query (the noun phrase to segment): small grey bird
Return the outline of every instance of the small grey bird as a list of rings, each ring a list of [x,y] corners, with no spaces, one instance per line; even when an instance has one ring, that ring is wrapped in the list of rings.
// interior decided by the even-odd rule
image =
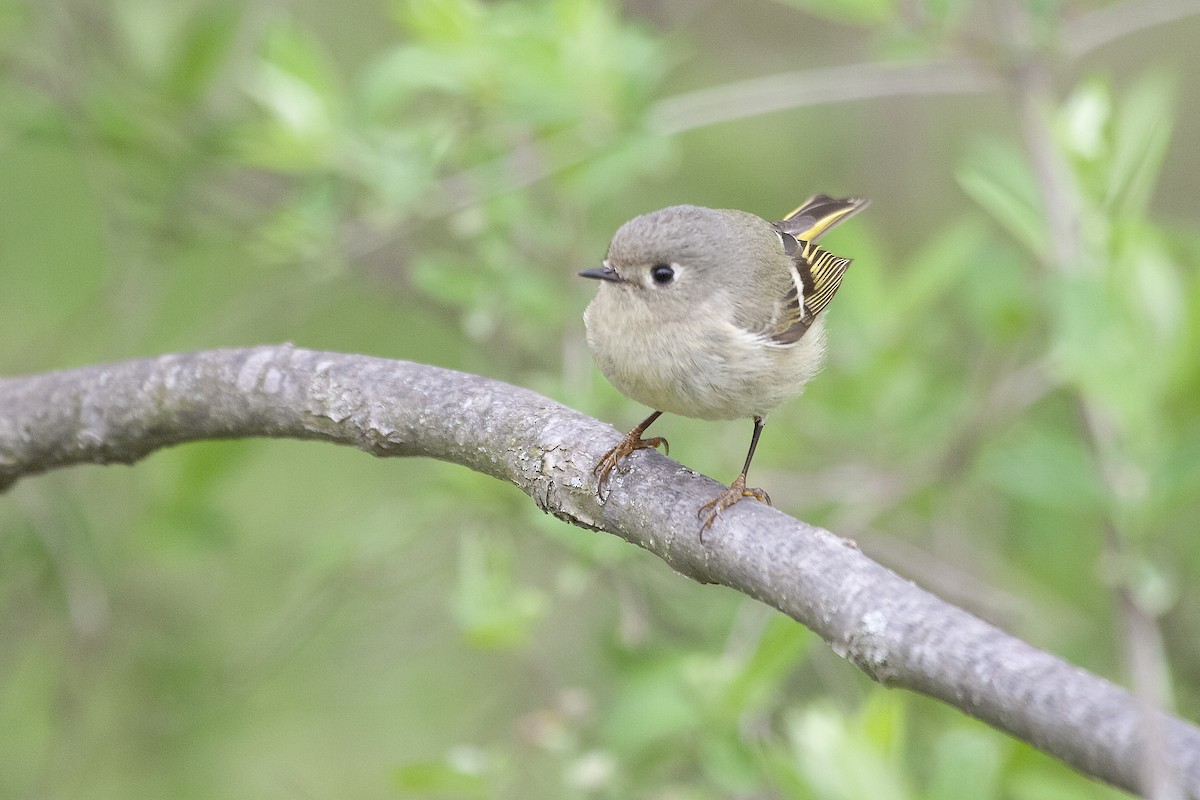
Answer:
[[[664,411],[707,420],[753,418],[754,429],[745,464],[727,491],[700,507],[701,537],[722,511],[748,496],[770,504],[764,490],[746,487],[747,473],[768,414],[782,402],[800,394],[825,361],[824,311],[851,261],[835,256],[814,244],[825,232],[869,205],[866,198],[837,199],[816,194],[782,221],[772,223],[747,212],[685,205],[670,207],[631,219],[616,232],[602,266],[580,272],[579,276],[600,280],[599,290],[584,315],[588,344],[601,371],[620,392],[656,410],[602,457],[595,469],[598,496],[603,500],[610,475],[621,459],[637,450],[668,445],[663,437],[642,438],[642,434]]]

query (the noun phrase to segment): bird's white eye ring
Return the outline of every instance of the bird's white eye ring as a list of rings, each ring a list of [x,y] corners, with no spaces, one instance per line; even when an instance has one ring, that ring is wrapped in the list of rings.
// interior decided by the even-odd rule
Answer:
[[[658,285],[665,285],[672,282],[675,278],[675,271],[671,265],[665,264],[656,264],[651,268],[650,273],[653,282]]]

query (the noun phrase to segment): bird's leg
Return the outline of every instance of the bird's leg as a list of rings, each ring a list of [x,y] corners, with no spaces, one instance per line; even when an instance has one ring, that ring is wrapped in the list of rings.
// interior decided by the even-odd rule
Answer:
[[[754,421],[754,429],[747,457],[741,472],[728,489],[717,497],[701,506],[697,514],[698,517],[705,517],[700,532],[701,542],[703,540],[704,531],[711,527],[720,512],[747,497],[752,497],[771,506],[770,498],[761,488],[746,488],[746,477],[765,423],[765,418],[755,416]]]
[[[619,443],[604,454],[594,468],[593,472],[598,478],[596,490],[597,496],[603,502],[606,498],[605,490],[611,473],[621,459],[640,449],[663,447],[665,452],[669,452],[669,445],[666,439],[662,437],[640,438],[646,429],[663,413],[655,410],[651,415],[630,431]]]

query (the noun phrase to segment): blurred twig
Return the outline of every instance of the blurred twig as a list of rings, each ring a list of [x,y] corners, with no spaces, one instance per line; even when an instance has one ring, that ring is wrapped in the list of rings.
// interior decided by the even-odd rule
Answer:
[[[684,93],[663,99],[652,109],[651,118],[656,128],[665,134],[672,135],[714,124],[786,109],[829,103],[896,96],[974,94],[1002,90],[1005,84],[994,72],[981,63],[963,60],[867,63],[770,75]]]
[[[711,87],[664,98],[652,109],[651,118],[660,132],[671,135],[710,125],[787,109],[829,103],[902,96],[975,94],[1004,91],[1009,86],[998,72],[982,60],[943,60],[876,62],[774,74]],[[1127,35],[1200,13],[1200,0],[1130,0],[1079,16],[1067,25],[1063,37],[1065,52],[1073,59]]]
[[[1143,721],[1141,751],[1143,775],[1142,792],[1153,800],[1177,800],[1183,796],[1178,780],[1167,763],[1163,733],[1158,723],[1157,711],[1171,709],[1173,704],[1169,670],[1158,618],[1140,603],[1134,593],[1128,568],[1132,555],[1110,512],[1102,522],[1104,551],[1118,569],[1111,590],[1119,614],[1124,642],[1123,655]],[[1127,479],[1130,470],[1122,468],[1117,435],[1108,421],[1081,390],[1075,390],[1075,399],[1086,441],[1101,472],[1115,508],[1130,499],[1132,490]]]
[[[1125,36],[1153,27],[1200,14],[1200,0],[1126,0],[1084,14],[1070,21],[1064,26],[1063,47],[1068,56],[1077,58]]]

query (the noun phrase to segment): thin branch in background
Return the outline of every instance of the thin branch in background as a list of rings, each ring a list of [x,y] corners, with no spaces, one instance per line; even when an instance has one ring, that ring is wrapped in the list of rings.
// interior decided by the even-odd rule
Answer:
[[[1157,617],[1138,600],[1133,587],[1131,569],[1134,557],[1110,513],[1102,523],[1105,551],[1114,565],[1115,573],[1111,588],[1120,621],[1124,644],[1123,656],[1144,723],[1142,750],[1144,794],[1153,800],[1181,800],[1183,793],[1164,756],[1165,746],[1156,714],[1159,710],[1170,711],[1174,704],[1167,658]],[[1110,420],[1091,404],[1082,392],[1076,391],[1075,401],[1085,439],[1115,507],[1140,500],[1144,493],[1144,482],[1133,477],[1135,473],[1132,467],[1123,463],[1117,433]]]
[[[1143,765],[1143,791],[1146,797],[1155,800],[1182,800],[1184,794],[1178,778],[1168,763],[1164,734],[1157,712],[1171,710],[1173,706],[1171,683],[1159,621],[1136,599],[1127,575],[1121,575],[1114,588],[1125,646],[1124,658],[1127,672],[1131,677],[1134,696],[1138,702],[1143,728],[1141,745]],[[1109,519],[1104,524],[1108,550],[1119,554],[1128,553],[1119,532]]]
[[[992,70],[977,62],[961,60],[867,63],[770,75],[684,93],[663,99],[652,109],[651,119],[656,129],[669,136],[718,123],[751,117],[771,112],[821,104],[901,96],[978,94],[1001,91],[1005,84]]]
[[[1200,14],[1200,0],[1127,0],[1088,12],[1063,24],[1063,49],[1069,57],[1077,59],[1094,50],[1126,36],[1151,28]]]
[[[1049,71],[1045,64],[1034,57],[1017,70],[1015,80],[1016,100],[1028,153],[1040,188],[1049,238],[1049,251],[1038,254],[1044,265],[1068,275],[1081,267],[1082,244],[1079,219],[1080,201],[1071,184],[1068,168],[1060,155],[1049,127],[1049,117],[1054,106]]]
[[[1165,759],[1166,744],[1157,711],[1170,709],[1174,706],[1170,677],[1166,669],[1165,645],[1157,619],[1150,616],[1134,598],[1132,592],[1125,588],[1119,594],[1123,601],[1120,610],[1128,648],[1126,656],[1128,672],[1135,678],[1134,695],[1142,704],[1141,713],[1146,725],[1146,740],[1144,745],[1146,764],[1150,771],[1148,796],[1157,800],[1183,800],[1183,790]]]
[[[903,62],[875,62],[770,75],[679,94],[659,101],[650,114],[659,131],[671,135],[718,123],[747,118],[771,112],[823,104],[902,96],[984,94],[1004,91],[1009,86],[995,70],[976,60],[932,60]],[[1065,52],[1076,58],[1124,36],[1200,13],[1200,0],[1131,0],[1082,15],[1064,28]]]

